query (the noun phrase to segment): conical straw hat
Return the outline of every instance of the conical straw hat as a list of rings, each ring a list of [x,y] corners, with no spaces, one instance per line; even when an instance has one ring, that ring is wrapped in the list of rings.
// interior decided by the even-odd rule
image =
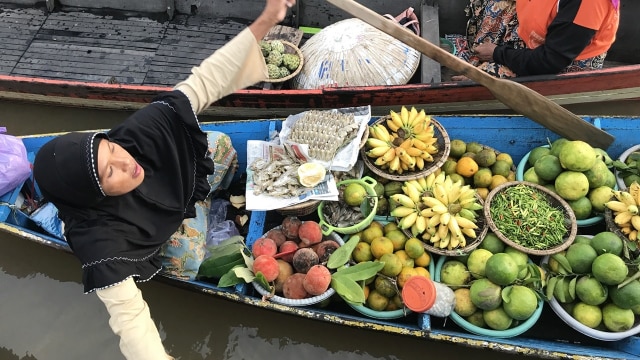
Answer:
[[[417,70],[421,56],[419,52],[390,36],[358,19],[354,18],[337,22],[323,29],[312,37],[300,48],[305,60],[302,70],[296,77],[291,80],[291,87],[299,89],[313,89],[325,87],[395,85],[406,84]]]

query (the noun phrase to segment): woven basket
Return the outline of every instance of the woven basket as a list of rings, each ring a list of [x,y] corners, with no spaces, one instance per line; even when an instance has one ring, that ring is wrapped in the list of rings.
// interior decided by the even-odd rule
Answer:
[[[492,232],[506,244],[523,252],[528,254],[541,256],[554,254],[566,249],[573,243],[577,233],[577,224],[574,212],[565,200],[553,192],[543,186],[534,183],[522,181],[515,181],[501,184],[495,188],[487,195],[483,209],[485,217]],[[490,210],[492,199],[504,189],[518,185],[525,185],[535,189],[545,196],[546,200],[550,202],[553,206],[563,210],[565,217],[565,223],[567,234],[562,243],[553,247],[546,249],[533,249],[522,245],[504,236],[496,226],[490,214]]]
[[[301,203],[282,208],[276,210],[276,212],[284,216],[303,216],[308,215],[314,212],[318,207],[321,201],[313,199]]]
[[[366,156],[366,147],[361,148],[361,157],[365,165],[370,171],[379,176],[390,180],[403,181],[412,180],[427,176],[434,172],[442,166],[449,155],[450,149],[450,140],[448,134],[440,123],[433,117],[430,122],[434,125],[434,134],[437,138],[438,153],[433,154],[433,162],[425,164],[425,167],[421,170],[404,172],[401,174],[390,174],[389,172],[374,164],[370,157]],[[379,118],[373,125],[380,124],[386,127],[386,120],[391,117],[388,115]]]
[[[623,233],[618,225],[614,222],[614,218],[613,211],[607,207],[605,207],[604,218],[607,230],[614,233],[622,240],[623,246],[623,256],[627,259],[631,260],[639,258],[640,253],[640,249],[637,249],[634,251],[629,248],[629,242],[631,242],[628,237],[628,236]],[[613,196],[611,200],[617,200]]]
[[[464,236],[467,241],[466,246],[449,250],[450,249],[435,247],[430,244],[428,240],[421,240],[423,243],[423,247],[430,253],[432,253],[447,256],[460,256],[465,255],[477,248],[485,237],[488,231],[488,228],[486,220],[482,213],[479,213],[475,223],[479,226],[478,227],[475,239]],[[411,229],[403,229],[403,231],[408,238],[414,237],[410,230]],[[481,205],[484,203],[481,197],[477,193],[476,198]]]
[[[285,48],[284,54],[297,54],[300,60],[300,63],[297,69],[293,71],[287,76],[281,78],[273,79],[267,78],[262,81],[272,83],[277,83],[284,82],[291,79],[297,75],[301,70],[303,66],[304,62],[303,54],[298,47],[291,43],[283,40],[279,40],[284,44]]]

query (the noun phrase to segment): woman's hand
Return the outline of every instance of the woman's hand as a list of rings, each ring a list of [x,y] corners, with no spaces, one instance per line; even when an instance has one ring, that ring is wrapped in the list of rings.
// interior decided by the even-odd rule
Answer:
[[[475,55],[477,56],[480,61],[493,61],[493,52],[497,45],[492,43],[482,43],[474,48],[473,50]]]
[[[257,19],[249,26],[257,40],[263,39],[272,27],[283,21],[289,8],[296,4],[296,0],[266,0],[266,4],[264,9]]]

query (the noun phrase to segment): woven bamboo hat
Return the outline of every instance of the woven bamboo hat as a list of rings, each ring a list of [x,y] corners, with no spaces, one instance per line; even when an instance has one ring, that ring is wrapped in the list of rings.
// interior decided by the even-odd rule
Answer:
[[[291,82],[291,87],[299,89],[313,89],[325,87],[392,85],[406,84],[417,70],[421,57],[419,52],[390,36],[356,18],[352,18],[337,22],[323,29],[312,37],[300,48],[305,60],[302,70]]]

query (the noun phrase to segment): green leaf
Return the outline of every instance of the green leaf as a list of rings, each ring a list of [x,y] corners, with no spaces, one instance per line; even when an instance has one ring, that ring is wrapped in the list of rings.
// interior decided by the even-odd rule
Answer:
[[[558,281],[558,277],[550,277],[547,282],[546,291],[546,300],[550,300],[553,298],[553,294],[555,289],[555,287]]]
[[[619,170],[625,170],[629,168],[629,166],[625,163],[619,160],[614,160],[613,163],[614,168],[618,169]]]
[[[346,264],[350,259],[353,251],[360,240],[360,237],[357,235],[352,235],[345,244],[336,249],[330,256],[327,262],[327,267],[330,269],[336,269]]]
[[[570,281],[568,287],[569,285],[569,293],[570,299],[568,299],[568,302],[571,302],[575,300],[576,292],[576,285],[577,277],[573,277]]]
[[[513,288],[512,286],[507,286],[502,290],[501,295],[502,299],[504,303],[509,303],[511,299],[511,292]]]
[[[255,277],[254,281],[255,281],[261,286],[265,289],[272,291],[272,288],[270,284],[261,272],[257,272],[255,275]]]
[[[552,255],[552,258],[557,261],[562,268],[568,273],[572,273],[572,268],[570,264],[565,256],[559,253],[557,253]]]
[[[340,296],[346,301],[355,304],[362,305],[365,301],[365,297],[363,288],[355,281],[349,277],[343,276],[332,276],[331,282],[331,286],[336,292]]]
[[[255,278],[255,276],[252,271],[244,266],[237,266],[232,269],[237,277],[242,279],[246,282],[244,283],[249,283],[253,281]]]
[[[242,280],[236,276],[234,269],[231,269],[221,277],[218,283],[219,288],[220,287],[227,287],[234,286],[244,281]]]
[[[241,253],[244,259],[246,267],[249,269],[253,269],[253,264],[254,260],[252,256],[245,253],[245,251],[241,251]]]
[[[554,297],[556,297],[556,301],[557,300],[562,303],[566,303],[567,301],[565,294],[565,290],[568,285],[567,278],[563,277],[558,280],[556,284],[556,290],[558,291],[554,291]]]
[[[384,262],[380,262],[366,261],[367,262],[362,262],[352,266],[342,268],[337,271],[333,276],[346,276],[350,278],[355,281],[365,280],[370,278],[380,271],[384,266]]]

